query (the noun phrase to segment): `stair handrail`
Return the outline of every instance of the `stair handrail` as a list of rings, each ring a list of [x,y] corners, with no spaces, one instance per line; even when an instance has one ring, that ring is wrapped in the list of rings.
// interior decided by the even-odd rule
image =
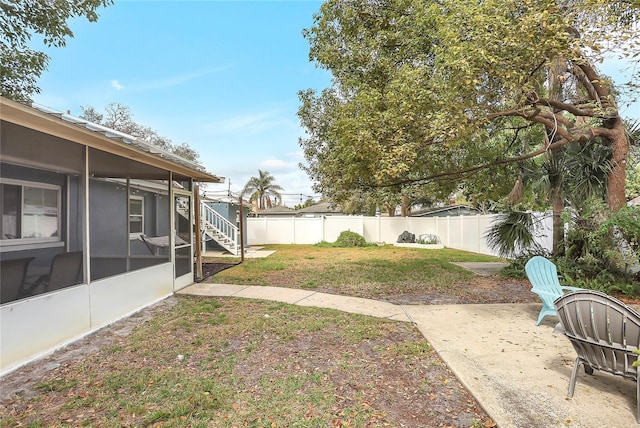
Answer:
[[[235,247],[237,247],[238,243],[239,229],[237,226],[221,215],[203,201],[201,201],[201,217],[205,225],[209,225],[215,229],[218,232],[224,235],[233,241]]]

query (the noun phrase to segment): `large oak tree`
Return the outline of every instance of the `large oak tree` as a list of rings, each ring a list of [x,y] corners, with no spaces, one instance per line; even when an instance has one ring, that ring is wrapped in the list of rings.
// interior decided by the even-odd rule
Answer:
[[[437,183],[434,189],[450,189],[453,183],[471,179],[473,175],[489,170],[485,177],[496,180],[494,191],[506,193],[518,174],[520,162],[556,151],[568,145],[600,144],[611,151],[607,202],[613,210],[625,205],[624,185],[629,139],[615,100],[623,87],[616,87],[597,67],[604,55],[615,51],[629,58],[640,55],[637,28],[639,1],[570,0],[438,0],[330,0],[323,4],[305,35],[310,44],[310,59],[333,73],[333,85],[320,93],[311,90],[301,91],[299,116],[308,136],[300,140],[308,164],[306,168],[318,191],[339,201],[355,190]]]

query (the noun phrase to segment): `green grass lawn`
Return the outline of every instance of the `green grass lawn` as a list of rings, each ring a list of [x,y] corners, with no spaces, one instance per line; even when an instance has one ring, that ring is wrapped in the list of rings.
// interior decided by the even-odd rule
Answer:
[[[90,355],[61,362],[33,385],[30,393],[20,393],[0,406],[0,427],[150,426],[155,427],[312,427],[435,426],[473,427],[492,426],[489,418],[412,324],[316,308],[245,299],[175,296],[161,303],[166,306],[153,310],[150,320],[140,323],[128,336],[112,335],[112,341]],[[392,247],[332,248],[308,245],[270,245],[263,249],[277,251],[267,258],[249,259],[210,278],[214,282],[295,287],[323,290],[344,294],[380,298],[389,295],[437,290],[457,294],[473,279],[473,274],[449,262],[456,261],[495,261],[500,259],[454,250],[427,250]],[[28,366],[14,375],[32,381]]]
[[[354,295],[361,297],[377,298],[389,295],[414,293],[426,290],[440,290],[455,287],[472,279],[474,274],[450,262],[477,262],[502,261],[499,258],[451,249],[416,249],[397,247],[391,245],[366,247],[342,248],[308,245],[269,245],[262,249],[276,252],[265,258],[245,258],[244,262],[215,275],[210,281],[243,285],[279,286],[285,287],[329,290],[334,293]],[[212,261],[221,261],[226,259],[208,259]]]

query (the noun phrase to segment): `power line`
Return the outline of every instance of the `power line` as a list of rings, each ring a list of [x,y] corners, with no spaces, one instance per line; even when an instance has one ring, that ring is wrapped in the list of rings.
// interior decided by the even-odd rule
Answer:
[[[280,193],[280,195],[287,196],[298,196],[310,198],[320,197],[322,195],[309,195],[301,193]]]

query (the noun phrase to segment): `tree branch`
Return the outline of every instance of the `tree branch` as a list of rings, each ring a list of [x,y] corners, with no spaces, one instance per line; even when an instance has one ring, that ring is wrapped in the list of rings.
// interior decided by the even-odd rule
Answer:
[[[583,70],[578,65],[574,64],[570,71],[576,79],[585,89],[591,98],[599,104],[600,104],[600,97],[596,89],[593,84],[589,80]]]
[[[444,179],[450,179],[454,177],[459,177],[463,175],[469,176],[482,170],[495,166],[523,161],[537,156],[542,154],[549,150],[555,150],[571,142],[565,139],[561,139],[547,146],[541,148],[532,152],[511,158],[501,159],[468,168],[455,171],[451,171],[435,174],[425,177],[415,179],[399,181],[394,183],[376,186],[385,188],[388,187],[401,185],[424,183],[430,181]]]
[[[519,162],[536,157],[548,151],[556,150],[572,142],[587,141],[597,137],[612,138],[616,131],[605,127],[600,127],[596,128],[589,128],[588,132],[584,132],[579,134],[568,133],[568,138],[564,137],[545,145],[537,150],[518,156],[503,159],[499,159],[469,168],[435,174],[425,177],[401,181],[383,185],[375,186],[379,188],[385,188],[395,186],[401,186],[411,184],[423,184],[429,181],[459,179],[465,179],[482,170],[496,166]]]
[[[546,106],[550,106],[558,110],[562,111],[566,111],[576,116],[592,116],[594,112],[587,110],[583,110],[572,104],[569,104],[547,98],[541,98],[533,104],[537,106],[543,105]]]
[[[592,86],[598,97],[595,101],[596,101],[604,107],[610,107],[610,88],[602,84],[602,79],[600,76],[592,66],[586,62],[581,63],[576,65],[584,74],[588,83]]]

